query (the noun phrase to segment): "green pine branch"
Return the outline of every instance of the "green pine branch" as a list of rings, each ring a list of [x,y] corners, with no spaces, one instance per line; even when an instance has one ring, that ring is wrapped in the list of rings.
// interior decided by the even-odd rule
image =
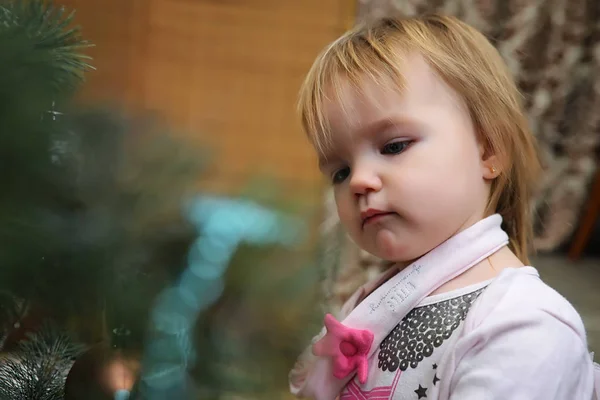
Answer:
[[[81,52],[93,45],[86,40],[82,39],[79,26],[72,26],[75,11],[68,11],[63,7],[58,7],[50,0],[6,0],[0,7],[0,39],[11,40],[19,37],[28,38],[33,57],[19,67],[26,69],[22,75],[26,76],[28,68],[38,63],[42,63],[49,68],[48,78],[56,90],[74,89],[83,81],[85,72],[94,69],[89,62],[90,57]],[[22,41],[19,45],[25,45]]]
[[[51,324],[46,324],[40,331],[29,335],[27,339],[20,343],[19,352],[7,356],[0,365],[0,399],[21,400],[64,400],[64,387],[67,375],[75,359],[84,351],[84,347],[73,342],[70,337]]]

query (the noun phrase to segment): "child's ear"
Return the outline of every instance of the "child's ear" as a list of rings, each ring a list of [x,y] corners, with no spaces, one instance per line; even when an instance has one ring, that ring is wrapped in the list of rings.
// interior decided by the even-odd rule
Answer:
[[[501,171],[500,163],[497,156],[493,154],[482,145],[479,146],[481,163],[482,177],[487,180],[492,180],[498,177]]]

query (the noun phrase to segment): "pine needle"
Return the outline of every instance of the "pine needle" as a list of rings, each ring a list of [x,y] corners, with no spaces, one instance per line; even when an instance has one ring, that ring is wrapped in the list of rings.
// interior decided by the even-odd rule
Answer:
[[[18,352],[8,355],[6,359],[0,363],[0,399],[5,400],[62,400],[64,396],[64,387],[67,375],[76,357],[82,353],[84,348],[71,340],[66,334],[49,324],[45,324],[38,332],[28,335],[27,339],[20,343]]]

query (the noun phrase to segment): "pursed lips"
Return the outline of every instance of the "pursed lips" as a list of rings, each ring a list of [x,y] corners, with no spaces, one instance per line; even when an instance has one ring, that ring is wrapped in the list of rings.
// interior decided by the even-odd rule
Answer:
[[[386,216],[393,214],[393,212],[391,212],[375,209],[368,209],[365,211],[361,212],[362,228],[364,228],[367,224],[375,222],[380,219]]]

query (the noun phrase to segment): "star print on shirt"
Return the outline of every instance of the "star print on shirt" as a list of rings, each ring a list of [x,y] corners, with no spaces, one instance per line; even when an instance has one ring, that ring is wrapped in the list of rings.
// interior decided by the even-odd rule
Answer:
[[[423,388],[420,384],[419,387],[419,389],[413,391],[418,395],[418,399],[425,398],[427,397],[426,390],[427,392],[427,388]]]
[[[485,287],[481,287],[469,293],[460,293],[456,296],[446,297],[441,301],[433,303],[426,303],[411,310],[395,327],[380,344],[375,357],[370,360],[368,384],[360,385],[358,379],[353,379],[343,393],[339,400],[362,399],[382,399],[431,400],[439,396],[438,389],[445,393],[448,377],[442,374],[444,355],[456,342],[460,333],[459,329],[469,310]]]

